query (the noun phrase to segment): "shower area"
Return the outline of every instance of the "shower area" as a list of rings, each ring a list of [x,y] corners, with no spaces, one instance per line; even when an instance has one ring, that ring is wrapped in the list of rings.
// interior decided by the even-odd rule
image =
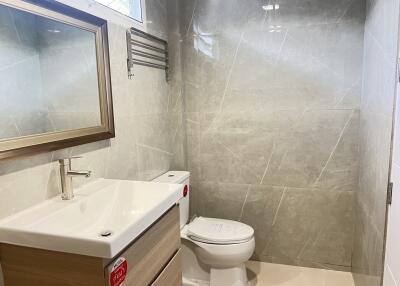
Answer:
[[[250,0],[185,0],[180,3],[182,70],[182,92],[184,100],[184,121],[186,132],[187,169],[191,172],[192,202],[191,214],[238,220],[250,225],[255,229],[256,249],[252,259],[259,261],[352,272],[357,286],[380,285],[384,244],[386,201],[386,193],[388,180],[397,51],[398,15],[399,9],[397,1],[371,0]]]

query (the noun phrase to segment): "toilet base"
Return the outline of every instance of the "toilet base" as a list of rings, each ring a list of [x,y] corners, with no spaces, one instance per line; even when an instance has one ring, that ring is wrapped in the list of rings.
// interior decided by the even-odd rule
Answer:
[[[210,286],[248,286],[248,280],[245,266],[246,265],[242,264],[236,267],[219,269],[217,268],[211,268],[210,275]]]

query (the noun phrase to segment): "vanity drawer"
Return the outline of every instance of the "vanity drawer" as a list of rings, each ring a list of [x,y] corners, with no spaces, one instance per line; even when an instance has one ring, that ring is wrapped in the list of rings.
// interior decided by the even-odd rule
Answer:
[[[174,255],[180,247],[179,207],[175,206],[170,210],[154,224],[126,250],[116,259],[105,268],[105,275],[108,286],[111,285],[110,280],[115,262],[121,257],[125,259],[127,263],[127,272],[126,279],[123,286],[148,286],[163,269]]]
[[[182,277],[181,262],[182,264],[181,257],[181,250],[179,250],[160,274],[157,278],[152,284],[152,286],[166,286],[164,285],[173,286],[181,286],[182,284]]]

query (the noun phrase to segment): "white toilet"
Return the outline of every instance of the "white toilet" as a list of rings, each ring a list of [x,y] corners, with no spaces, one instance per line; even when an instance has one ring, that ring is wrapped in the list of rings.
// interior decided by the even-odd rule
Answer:
[[[201,282],[208,282],[210,286],[248,286],[248,280],[244,263],[250,258],[254,251],[255,246],[254,231],[250,226],[236,221],[213,218],[198,217],[189,223],[189,181],[190,173],[183,171],[170,171],[153,180],[153,181],[158,182],[184,184],[184,196],[180,201],[180,221],[183,257],[183,269],[184,285],[205,285]],[[199,281],[199,283],[189,282],[190,281]]]

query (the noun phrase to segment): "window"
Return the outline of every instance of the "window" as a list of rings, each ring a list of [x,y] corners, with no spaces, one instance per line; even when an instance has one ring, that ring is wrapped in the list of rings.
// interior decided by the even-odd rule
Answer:
[[[143,22],[142,9],[141,0],[94,0],[97,2],[114,10],[134,19],[135,20],[141,22]]]

